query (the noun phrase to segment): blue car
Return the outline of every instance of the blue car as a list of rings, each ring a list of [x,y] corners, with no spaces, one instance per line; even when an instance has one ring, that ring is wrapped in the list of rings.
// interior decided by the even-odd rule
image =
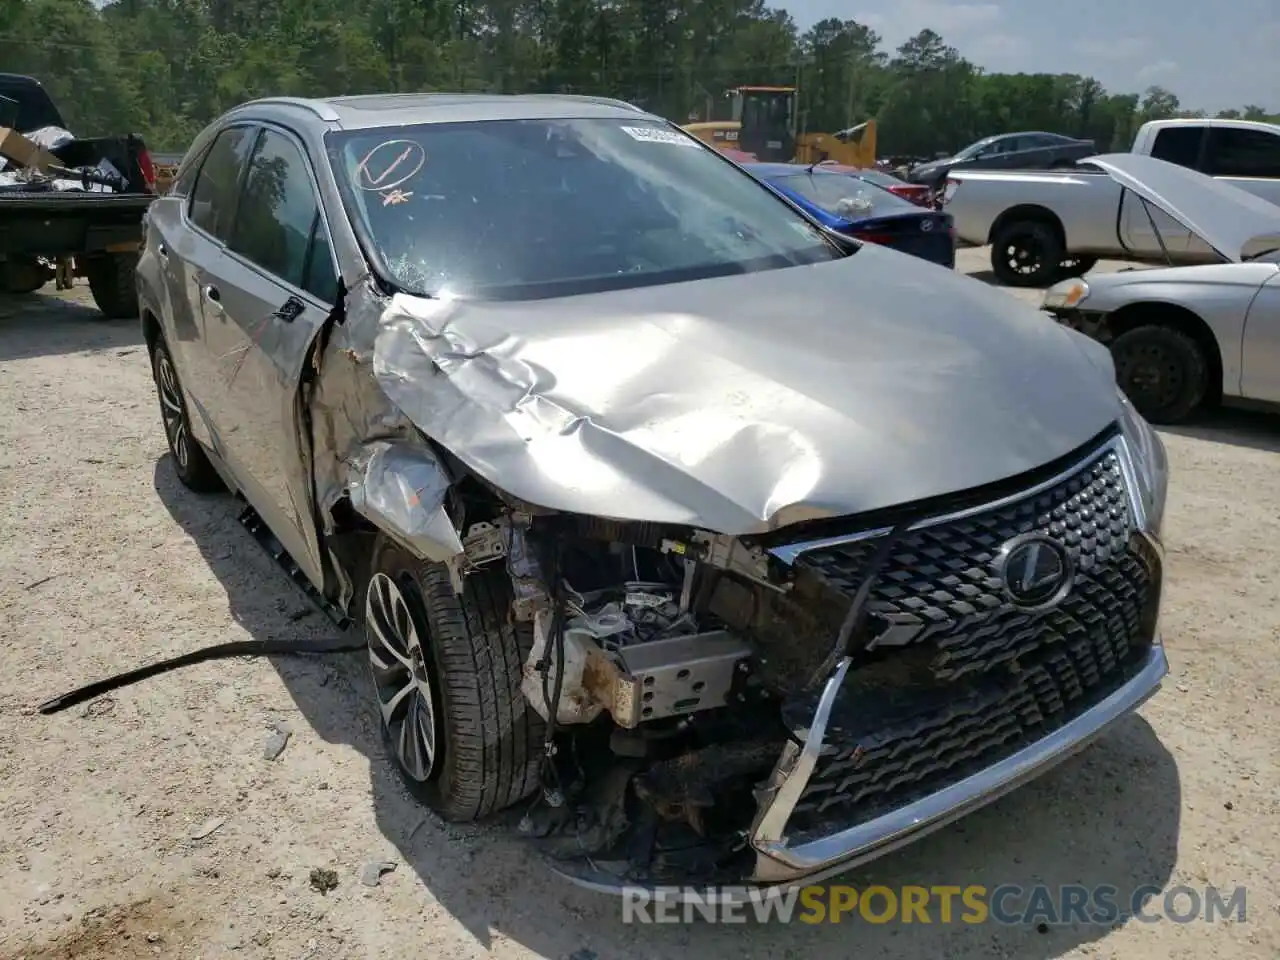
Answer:
[[[776,163],[749,163],[742,166],[803,208],[813,217],[834,231],[862,241],[880,244],[949,268],[955,266],[955,238],[952,219],[948,214],[922,208],[876,185],[849,174],[816,166]]]

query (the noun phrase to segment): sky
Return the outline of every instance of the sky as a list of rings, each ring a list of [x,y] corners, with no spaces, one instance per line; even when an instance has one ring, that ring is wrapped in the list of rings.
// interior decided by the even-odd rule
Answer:
[[[926,27],[933,29],[967,58],[990,72],[1037,72],[1093,75],[1111,92],[1140,92],[1155,84],[1175,92],[1185,109],[1219,110],[1253,103],[1280,112],[1280,0],[993,0],[989,2],[960,2],[944,0],[774,0],[769,5],[787,9],[802,31],[823,18],[853,19],[876,30],[890,49]]]

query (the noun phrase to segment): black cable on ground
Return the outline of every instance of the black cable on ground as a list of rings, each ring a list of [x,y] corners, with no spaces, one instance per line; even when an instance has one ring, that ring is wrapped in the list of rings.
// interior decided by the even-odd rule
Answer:
[[[39,704],[38,712],[47,715],[57,713],[106,693],[177,668],[207,661],[242,656],[328,654],[352,652],[365,649],[364,640],[316,641],[251,640],[224,643],[204,648],[131,670],[84,686]]]

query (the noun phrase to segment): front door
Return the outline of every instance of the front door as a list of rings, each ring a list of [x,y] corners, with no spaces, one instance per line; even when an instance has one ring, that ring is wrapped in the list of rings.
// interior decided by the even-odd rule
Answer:
[[[201,279],[204,302],[206,347],[221,400],[220,418],[224,441],[241,477],[244,494],[283,546],[317,586],[323,584],[323,570],[312,505],[308,445],[300,430],[299,383],[311,344],[331,313],[337,296],[337,273],[320,207],[313,169],[300,142],[282,129],[263,127],[251,154],[226,247]]]

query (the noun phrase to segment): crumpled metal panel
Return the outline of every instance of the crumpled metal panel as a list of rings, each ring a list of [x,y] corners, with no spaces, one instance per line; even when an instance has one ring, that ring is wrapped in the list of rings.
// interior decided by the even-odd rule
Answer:
[[[349,489],[353,508],[380,528],[395,535],[424,559],[443,562],[463,551],[462,543],[444,506],[451,482],[446,472],[427,448],[380,442],[372,445],[367,462],[353,466]]]
[[[968,489],[1034,469],[1080,446],[1115,420],[1119,406],[1106,351],[1001,292],[905,255],[867,245],[853,257],[826,264],[592,295],[514,303],[393,297],[381,314],[373,346],[373,373],[382,391],[419,429],[481,476],[515,497],[542,507],[611,518],[685,524],[740,536],[818,517],[850,515]]]
[[[355,509],[380,528],[429,559],[445,561],[463,550],[459,537],[443,508],[449,485],[448,473],[416,427],[386,396],[373,375],[373,345],[386,301],[369,283],[354,288],[348,296],[343,322],[332,325],[318,365],[319,372],[309,396],[315,486],[327,532],[332,532],[332,509],[338,500],[348,495]]]

